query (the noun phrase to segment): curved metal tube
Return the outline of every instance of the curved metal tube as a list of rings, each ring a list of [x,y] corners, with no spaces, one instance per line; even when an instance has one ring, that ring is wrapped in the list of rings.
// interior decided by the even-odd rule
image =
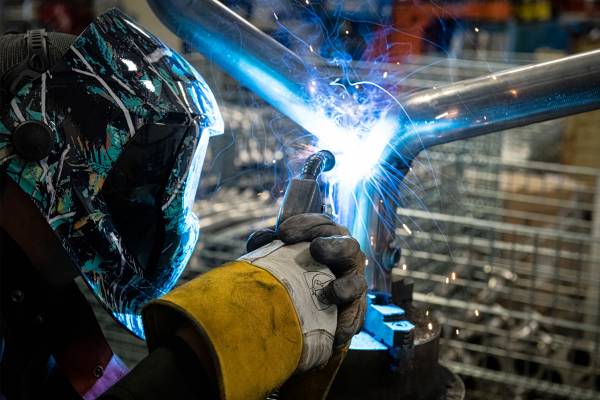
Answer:
[[[432,146],[552,119],[600,108],[600,49],[544,63],[516,68],[482,77],[458,82],[444,87],[422,91],[400,100],[404,110],[399,117],[404,127],[404,132],[399,132],[395,135],[390,147],[401,149],[407,159],[416,156],[421,150]]]
[[[440,144],[600,108],[600,51],[597,50],[545,63],[517,68],[483,77],[454,83],[444,87],[422,91],[399,100],[402,108],[388,113],[385,118],[392,120],[396,129],[385,156],[388,161],[400,158],[412,158],[425,148]],[[323,119],[311,100],[310,87],[312,81],[323,83],[318,70],[311,68],[294,53],[215,0],[147,0],[156,15],[176,34],[278,110],[312,133],[331,128],[323,125]]]
[[[150,6],[158,18],[177,36],[190,44],[200,53],[219,66],[236,80],[259,96],[272,106],[309,131],[313,132],[320,127],[309,125],[317,118],[309,116],[313,111],[308,86],[316,74],[308,69],[305,62],[294,53],[216,0],[147,0]]]

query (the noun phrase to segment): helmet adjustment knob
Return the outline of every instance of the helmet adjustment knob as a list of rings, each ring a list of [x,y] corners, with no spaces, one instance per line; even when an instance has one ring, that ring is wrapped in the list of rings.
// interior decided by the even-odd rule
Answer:
[[[25,121],[18,125],[15,130],[12,137],[12,141],[16,151],[19,156],[28,161],[38,161],[46,158],[49,154],[52,147],[52,132],[48,126],[38,121]]]

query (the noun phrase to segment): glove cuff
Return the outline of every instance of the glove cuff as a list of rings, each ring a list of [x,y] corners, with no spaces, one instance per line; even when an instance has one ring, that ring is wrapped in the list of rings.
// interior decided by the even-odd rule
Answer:
[[[314,369],[302,374],[292,376],[280,389],[280,395],[282,399],[289,400],[302,400],[306,399],[317,400],[322,400],[326,399],[332,384],[339,369],[344,360],[348,350],[348,346],[343,347],[335,350],[326,365],[318,369]]]
[[[271,274],[244,261],[237,261],[211,271],[175,289],[162,298],[147,305],[142,312],[148,346],[150,350],[159,347],[175,335],[182,322],[192,323],[198,339],[210,350],[221,398],[236,400],[264,399],[274,388],[278,387],[295,372],[299,363],[303,345],[302,330],[293,304],[286,288]]]

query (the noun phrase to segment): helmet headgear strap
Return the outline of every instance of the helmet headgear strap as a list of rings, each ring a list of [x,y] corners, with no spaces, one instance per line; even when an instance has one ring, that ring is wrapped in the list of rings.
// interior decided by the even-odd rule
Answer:
[[[23,85],[37,78],[50,67],[47,42],[47,34],[45,29],[28,30],[24,37],[27,43],[27,55],[26,59],[15,65],[0,77],[0,93],[2,104],[12,99]]]

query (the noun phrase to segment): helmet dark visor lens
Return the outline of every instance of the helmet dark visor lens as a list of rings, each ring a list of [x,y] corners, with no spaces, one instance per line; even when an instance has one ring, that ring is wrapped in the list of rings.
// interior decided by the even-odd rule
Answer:
[[[156,265],[163,243],[165,234],[161,204],[165,187],[183,139],[190,126],[167,124],[150,124],[141,128],[124,150],[117,163],[113,168],[102,190],[102,194],[116,228],[122,239],[125,249],[132,255],[147,274],[151,274]]]

